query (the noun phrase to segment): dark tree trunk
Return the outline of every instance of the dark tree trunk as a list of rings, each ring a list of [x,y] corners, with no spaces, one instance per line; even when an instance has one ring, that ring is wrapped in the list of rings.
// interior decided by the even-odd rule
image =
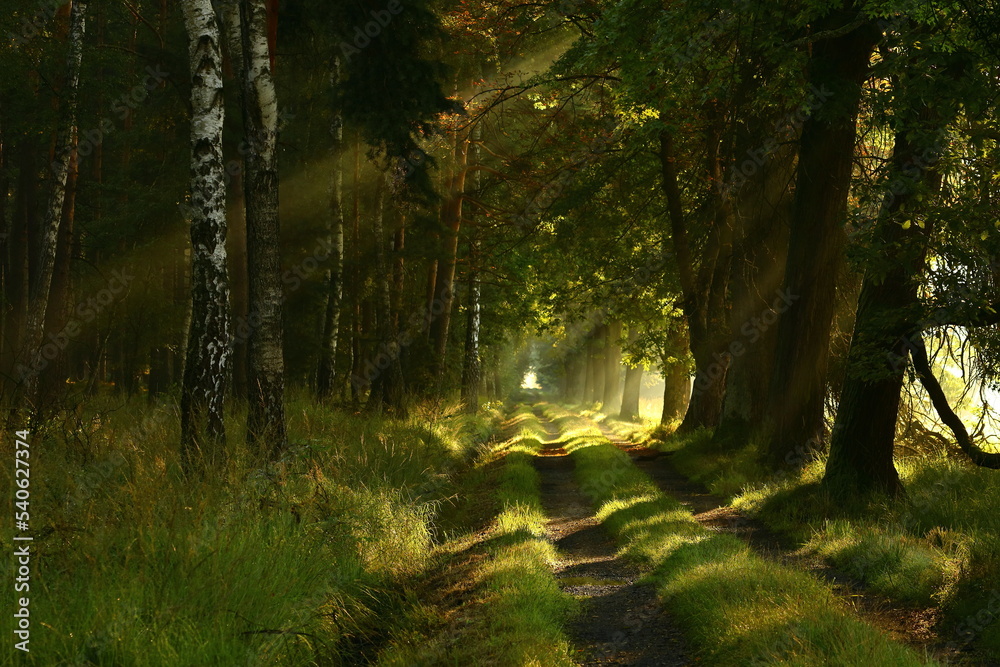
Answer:
[[[726,376],[726,390],[721,417],[715,436],[719,441],[733,437],[742,441],[749,434],[762,427],[766,417],[768,384],[773,364],[777,337],[777,319],[790,305],[780,295],[786,260],[788,225],[791,208],[791,193],[788,186],[794,174],[795,152],[791,146],[775,152],[746,186],[737,201],[734,218],[738,240],[735,246],[730,289],[732,305],[729,320],[732,359]]]
[[[710,195],[714,201],[714,216],[708,242],[702,253],[702,259],[697,271],[689,241],[680,190],[671,133],[665,130],[660,135],[659,155],[663,190],[667,200],[673,246],[681,284],[683,312],[688,326],[690,349],[696,365],[696,376],[687,410],[679,431],[689,432],[698,428],[714,428],[719,422],[725,390],[725,378],[729,360],[729,342],[726,335],[726,295],[732,257],[732,210],[727,198],[714,186]],[[721,119],[716,109],[710,107],[709,114],[711,120],[707,140],[707,169],[710,183],[721,183]]]
[[[4,149],[5,135],[5,127],[2,103],[0,103],[0,295],[7,298],[11,278],[10,251],[13,233],[12,224],[8,224],[8,194],[10,190],[7,157]],[[4,349],[9,342],[8,324],[11,305],[8,299],[0,298],[0,404],[2,404],[5,391],[3,376],[7,374],[7,355]]]
[[[14,365],[23,342],[29,296],[29,230],[36,227],[37,201],[37,174],[35,146],[26,138],[18,147],[18,175],[13,206],[12,231],[7,241],[9,248],[8,281],[5,285],[8,308],[6,313],[5,336],[3,343],[3,359],[4,395],[8,396],[14,388],[12,380],[16,381]]]
[[[566,387],[564,398],[568,403],[579,404],[583,402],[587,383],[587,375],[588,369],[586,339],[577,342],[578,348],[568,351],[566,362]]]
[[[376,368],[366,409],[370,411],[377,412],[385,408],[391,411],[398,417],[405,417],[405,408],[403,398],[402,375],[399,356],[400,348],[393,326],[392,300],[390,274],[386,253],[386,240],[384,230],[384,219],[386,188],[384,180],[379,178],[376,210],[373,219],[373,234],[375,245],[375,264],[376,300],[375,305],[377,345],[374,363]]]
[[[454,299],[454,292],[458,245],[462,219],[466,177],[468,173],[467,167],[469,140],[465,137],[456,137],[455,152],[455,172],[450,185],[448,197],[443,205],[441,219],[446,230],[436,274],[435,299],[440,303],[440,308],[435,307],[433,312],[440,310],[440,314],[431,321],[430,334],[433,346],[433,369],[432,374],[440,383],[447,367],[447,349]]]
[[[356,136],[354,154],[352,200],[352,257],[353,261],[352,320],[352,366],[351,399],[355,406],[360,405],[362,395],[369,387],[369,383],[363,379],[364,349],[363,337],[362,300],[361,290],[363,282],[361,242],[360,235],[360,141]]]
[[[668,321],[664,334],[664,345],[662,353],[661,371],[664,383],[662,408],[660,422],[664,426],[672,425],[678,426],[686,413],[690,396],[692,392],[692,382],[687,364],[683,360],[685,349],[688,343],[688,338],[685,334],[685,324],[681,321],[673,319]]]
[[[911,215],[909,203],[922,188],[937,189],[941,176],[926,161],[935,148],[914,143],[910,137],[921,135],[923,128],[906,126],[896,132],[890,180],[896,186],[904,175],[920,174],[909,182],[904,192],[893,186],[885,196],[876,225],[874,243],[882,256],[880,261],[888,263],[888,270],[869,271],[863,283],[848,360],[848,366],[830,446],[824,484],[841,495],[876,492],[894,495],[902,491],[902,486],[893,461],[894,444],[909,344],[907,338],[916,326],[916,308],[919,302],[919,280],[926,266],[927,239],[932,223],[903,225],[903,217]]]
[[[38,409],[39,374],[45,366],[42,348],[49,296],[55,268],[59,231],[63,218],[66,189],[77,132],[78,92],[88,5],[86,0],[78,0],[72,5],[69,34],[69,49],[63,106],[61,110],[54,158],[50,166],[51,176],[51,190],[42,223],[37,271],[32,270],[33,276],[29,294],[25,333],[19,353],[20,362],[15,370],[22,394],[19,402],[23,401],[34,410]]]
[[[599,403],[603,395],[605,376],[605,369],[604,356],[607,327],[601,324],[592,333],[588,343],[588,388],[584,401],[591,403]]]
[[[831,328],[834,314],[836,282],[846,237],[843,226],[853,162],[857,119],[862,84],[868,75],[871,53],[881,34],[873,24],[867,23],[843,35],[815,42],[809,66],[809,80],[816,91],[829,91],[831,101],[811,115],[804,123],[800,143],[798,172],[784,285],[785,294],[798,302],[780,318],[776,358],[768,392],[768,412],[771,428],[768,456],[773,466],[782,466],[788,453],[823,440],[824,406]],[[817,25],[817,30],[837,29],[855,20],[858,12],[851,2],[830,14]]]

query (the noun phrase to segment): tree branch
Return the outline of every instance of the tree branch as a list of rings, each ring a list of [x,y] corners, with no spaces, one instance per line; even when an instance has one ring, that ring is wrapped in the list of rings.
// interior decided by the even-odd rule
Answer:
[[[941,386],[931,368],[926,347],[921,332],[916,332],[909,340],[908,345],[916,372],[943,423],[952,430],[959,446],[975,465],[992,469],[1000,469],[1000,454],[985,452],[974,443],[960,417],[953,411]]]

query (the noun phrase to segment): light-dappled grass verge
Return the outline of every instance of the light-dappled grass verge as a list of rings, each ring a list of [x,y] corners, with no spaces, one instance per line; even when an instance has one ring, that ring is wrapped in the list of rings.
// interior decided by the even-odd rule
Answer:
[[[287,406],[291,447],[278,463],[263,464],[244,446],[243,414],[229,415],[229,466],[203,478],[186,478],[179,467],[176,407],[166,403],[151,407],[143,400],[120,404],[99,397],[84,411],[58,414],[32,442],[32,518],[34,559],[30,594],[33,625],[27,664],[175,665],[268,664],[297,665],[330,664],[367,653],[380,641],[387,623],[406,603],[401,584],[426,568],[436,537],[435,516],[452,487],[452,478],[466,465],[498,415],[469,418],[454,408],[451,416],[430,424],[418,414],[404,422],[348,414],[296,397]],[[11,488],[10,470],[5,467],[6,488]]]
[[[553,545],[544,536],[545,515],[541,505],[538,474],[531,460],[542,448],[546,433],[531,409],[521,406],[515,409],[507,425],[511,436],[483,455],[480,466],[493,466],[492,492],[499,511],[489,529],[481,534],[458,539],[441,547],[442,556],[458,566],[473,563],[466,571],[469,601],[459,609],[450,613],[425,607],[418,611],[426,618],[412,620],[415,626],[424,620],[425,631],[414,630],[398,637],[380,659],[379,665],[447,664],[452,665],[492,664],[512,667],[526,665],[561,667],[575,664],[569,657],[569,644],[563,632],[563,624],[576,605],[572,597],[562,592],[551,570],[557,554]],[[435,621],[425,617],[442,616]]]
[[[570,406],[570,410],[576,410],[583,416],[601,425],[619,438],[637,443],[643,443],[649,440],[654,433],[662,430],[658,419],[642,418],[636,422],[620,420],[616,414],[609,415],[596,409],[589,409],[577,406]]]
[[[753,664],[823,665],[912,665],[933,664],[855,617],[823,583],[806,573],[759,558],[737,537],[715,533],[700,525],[683,505],[659,491],[655,484],[633,464],[627,455],[600,438],[580,438],[570,447],[581,486],[598,507],[598,517],[620,544],[624,553],[651,568],[650,578],[693,645],[707,662],[720,665]]]
[[[797,467],[791,465],[775,472],[759,465],[759,443],[751,442],[739,448],[717,446],[705,432],[666,440],[663,447],[676,450],[672,461],[682,473],[707,485],[715,493],[731,499],[733,505],[804,545],[805,551],[821,555],[833,565],[869,585],[874,590],[904,602],[941,606],[947,616],[941,631],[943,640],[959,647],[973,643],[987,658],[1000,659],[1000,583],[1000,544],[1000,486],[996,472],[943,456],[898,458],[896,462],[908,495],[904,499],[858,498],[848,503],[832,498],[820,484],[826,462],[823,456]]]

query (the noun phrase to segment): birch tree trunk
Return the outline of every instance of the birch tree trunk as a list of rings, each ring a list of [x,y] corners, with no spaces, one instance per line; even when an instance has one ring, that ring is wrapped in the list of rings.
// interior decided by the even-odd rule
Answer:
[[[42,223],[42,230],[38,269],[29,291],[27,322],[19,356],[20,362],[15,370],[23,393],[20,399],[26,402],[27,406],[37,410],[36,402],[42,361],[42,347],[48,304],[48,298],[54,272],[60,225],[62,220],[67,183],[77,132],[77,116],[79,83],[88,3],[84,0],[74,0],[70,18],[69,48],[64,98],[57,138],[55,158],[51,165],[52,187]]]
[[[274,457],[287,447],[284,405],[284,372],[282,306],[283,296],[280,276],[277,149],[278,109],[268,37],[268,18],[265,0],[241,0],[240,12],[243,59],[243,115],[248,151],[245,160],[245,186],[250,334],[248,340],[248,362],[249,406],[247,429],[247,442]]]
[[[331,150],[331,178],[329,198],[329,230],[328,239],[332,254],[330,259],[331,265],[328,275],[329,290],[325,317],[320,362],[317,377],[317,391],[321,399],[327,399],[333,394],[336,383],[336,359],[341,316],[343,293],[344,229],[344,217],[342,193],[343,181],[342,163],[343,145],[343,126],[342,115],[337,111],[331,124],[332,145]],[[340,78],[340,59],[335,55],[330,76],[332,86],[336,87]]]
[[[227,374],[230,355],[229,289],[227,272],[226,241],[225,182],[222,142],[224,111],[219,28],[211,0],[185,0],[182,5],[186,29],[189,39],[189,55],[192,84],[191,156],[191,290],[192,300],[185,358],[181,402],[181,453],[184,467],[218,465],[225,461],[225,430],[223,410],[227,387]]]

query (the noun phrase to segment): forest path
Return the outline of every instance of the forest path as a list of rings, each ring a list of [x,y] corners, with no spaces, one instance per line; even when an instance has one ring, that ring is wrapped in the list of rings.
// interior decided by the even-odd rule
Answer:
[[[637,583],[643,574],[637,566],[618,555],[614,542],[595,516],[589,500],[582,492],[573,475],[574,462],[559,446],[559,432],[551,423],[540,417],[549,434],[548,448],[534,461],[541,478],[542,503],[549,520],[546,527],[548,536],[558,549],[561,558],[555,572],[564,590],[582,601],[581,613],[574,618],[566,629],[575,651],[574,659],[581,665],[679,666],[692,664],[687,654],[681,633],[664,610],[652,585]]]
[[[806,553],[787,539],[770,530],[764,523],[743,513],[718,496],[712,494],[700,483],[689,480],[672,465],[670,454],[647,448],[622,438],[601,423],[595,422],[611,443],[628,454],[638,468],[651,478],[661,491],[675,498],[690,510],[697,521],[713,531],[729,533],[742,539],[760,555],[766,558],[807,571],[824,580],[837,595],[864,620],[888,633],[894,640],[907,644],[947,664],[995,665],[959,653],[939,635],[940,610],[932,607],[908,606],[871,591],[859,581],[826,563],[821,557]]]

